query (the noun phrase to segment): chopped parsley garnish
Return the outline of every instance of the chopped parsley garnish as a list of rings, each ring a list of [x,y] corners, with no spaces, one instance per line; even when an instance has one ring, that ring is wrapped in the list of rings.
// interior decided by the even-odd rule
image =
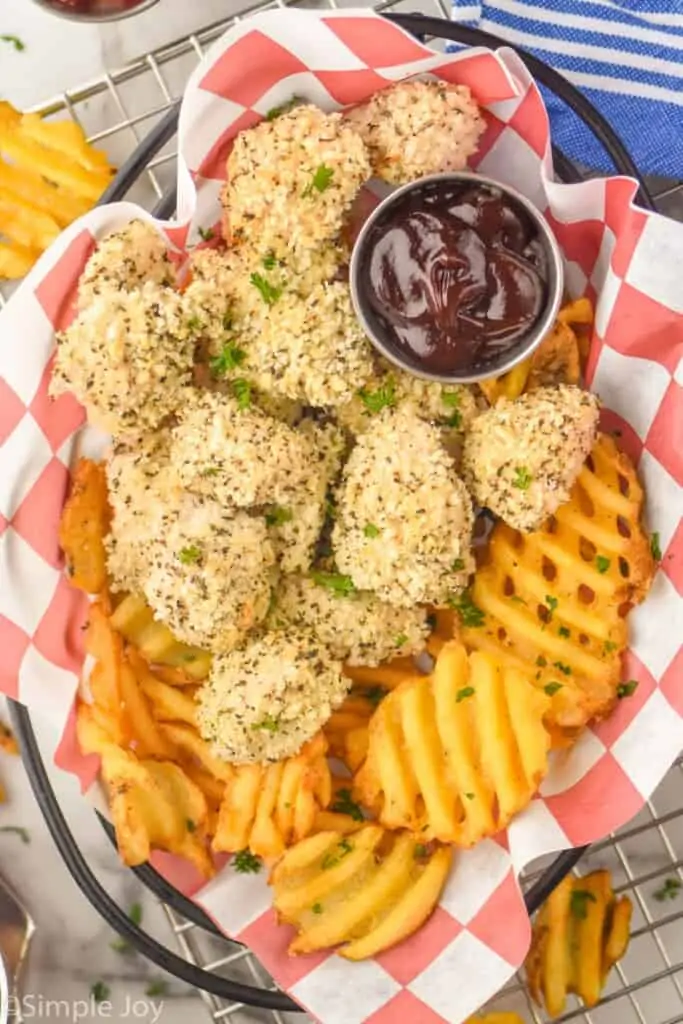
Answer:
[[[513,486],[521,490],[528,490],[532,482],[533,478],[526,467],[515,467],[515,478],[512,482]]]
[[[552,664],[563,674],[567,676],[571,675],[572,672],[571,667],[559,661]]]
[[[618,699],[622,699],[633,695],[637,689],[639,684],[637,680],[631,680],[621,683],[617,688],[616,694]]]
[[[233,342],[228,342],[223,347],[219,355],[211,359],[209,365],[212,373],[216,376],[222,376],[241,365],[246,357],[246,351]]]
[[[466,591],[461,594],[448,598],[448,605],[459,613],[462,623],[466,627],[479,627],[484,625],[485,617],[484,613],[473,601],[470,592]]]
[[[573,916],[580,920],[586,920],[588,911],[588,902],[596,903],[597,901],[594,894],[586,890],[575,890],[571,893],[570,904],[570,909]]]
[[[208,241],[212,240],[215,236],[215,231],[211,228],[206,229],[199,226],[198,232],[203,241]]]
[[[243,849],[235,854],[232,862],[235,870],[240,873],[256,873],[260,872],[262,866],[262,862],[260,858],[252,853],[247,849]]]
[[[604,641],[604,653],[607,654],[612,653],[617,649],[618,645],[615,641]]]
[[[99,1004],[109,999],[111,992],[110,987],[104,982],[100,980],[96,982],[91,986],[90,993],[95,1003]]]
[[[526,606],[527,602],[520,596],[515,594],[510,597],[510,601],[514,603],[518,603]]]
[[[399,648],[404,646],[408,641],[409,637],[403,633],[397,636],[394,641],[394,645]]]
[[[188,330],[192,333],[196,332],[204,328],[204,324],[200,317],[194,315],[189,317],[186,324]]]
[[[459,703],[466,699],[467,699],[474,695],[476,691],[473,687],[469,686],[461,689],[457,691],[456,696],[456,703]]]
[[[146,997],[164,996],[168,993],[168,983],[162,979],[157,979],[150,982],[145,991]]]
[[[323,858],[321,866],[324,870],[334,867],[346,856],[353,850],[353,845],[346,839],[342,839],[336,846],[335,851],[328,851]]]
[[[181,549],[178,555],[179,561],[183,564],[188,565],[197,563],[201,557],[201,549],[194,545],[189,546]]]
[[[414,849],[414,855],[415,859],[423,859],[429,856],[429,850],[427,846],[423,844],[417,844]]]
[[[280,297],[283,291],[282,287],[273,286],[270,282],[259,273],[252,273],[250,277],[250,281],[259,291],[264,302],[268,305],[273,305]]]
[[[652,556],[655,561],[660,562],[662,558],[660,536],[659,532],[652,532],[650,540],[650,548]]]
[[[15,51],[20,52],[24,51],[26,48],[25,44],[17,35],[3,34],[0,37],[0,41],[8,43],[13,47]]]
[[[463,559],[459,558],[454,560],[451,566],[451,570],[455,572],[463,571],[465,567],[465,563]]]
[[[323,910],[323,905],[319,902],[317,902],[312,905],[311,909],[313,913],[317,915],[322,914]]]
[[[143,916],[142,905],[138,902],[132,904],[128,912],[129,919],[134,925],[139,927],[142,921],[142,914]],[[126,954],[133,951],[131,944],[124,938],[119,938],[110,943],[110,948],[115,951],[122,954]]]
[[[186,821],[186,830],[191,833],[194,833],[196,830],[196,824],[193,820],[188,818]]]
[[[266,513],[265,520],[267,525],[273,527],[280,526],[292,520],[293,514],[291,510],[287,508],[279,506],[274,506],[271,510]]]
[[[369,391],[363,388],[358,391],[358,395],[369,413],[374,414],[379,413],[382,409],[395,406],[396,402],[394,379],[388,378],[385,384],[374,391]]]
[[[278,261],[273,253],[270,253],[263,258],[262,262],[262,266],[267,270],[273,270],[278,265]]]
[[[363,821],[364,817],[360,807],[352,798],[350,789],[342,788],[337,791],[335,802],[331,805],[330,810],[339,813],[349,815],[354,821]]]
[[[560,626],[558,629],[558,634],[563,637],[568,639],[570,636],[570,630],[564,626]]]
[[[683,885],[683,883],[678,878],[672,877],[666,879],[662,887],[654,892],[654,897],[657,901],[662,902],[676,899]]]
[[[596,566],[597,570],[601,575],[607,572],[609,568],[611,563],[610,559],[600,555],[596,556]]]
[[[239,410],[245,410],[250,407],[252,399],[252,387],[249,381],[243,378],[237,378],[232,383],[232,390],[238,406]]]
[[[542,668],[547,666],[547,659],[542,655],[538,655],[535,663],[538,667]]]
[[[448,427],[456,429],[460,427],[462,421],[461,414],[456,411],[444,421],[444,425]]]
[[[563,684],[556,682],[551,682],[544,686],[544,691],[547,695],[551,697],[561,689],[563,688]]]
[[[273,733],[277,732],[280,726],[277,718],[267,713],[261,721],[252,725],[252,730],[264,730]]]
[[[367,688],[362,691],[362,696],[367,700],[376,708],[387,693],[387,689],[378,685],[373,687]]]
[[[328,167],[324,164],[321,164],[314,173],[311,180],[302,193],[302,197],[308,197],[315,191],[322,193],[330,186],[334,173],[333,169]]]
[[[458,407],[460,404],[460,394],[456,392],[452,392],[442,391],[441,399],[443,405],[452,410],[451,414],[445,421],[445,425],[449,427],[456,428],[460,427],[462,422],[462,417]]]
[[[130,920],[134,925],[138,926],[141,924],[143,915],[142,906],[139,902],[134,902],[131,906],[129,910],[128,916]]]
[[[30,844],[30,836],[29,832],[26,828],[19,826],[13,826],[9,825],[0,827],[0,832],[15,834],[19,836],[24,844]]]
[[[319,571],[312,571],[309,576],[317,585],[325,587],[331,591],[336,596],[347,596],[355,592],[356,588],[350,576],[338,573]]]
[[[302,102],[298,96],[293,96],[291,99],[280,105],[272,108],[266,113],[266,120],[273,121],[283,114],[290,111]]]
[[[363,531],[365,536],[372,539],[377,537],[380,535],[380,531],[377,526],[372,523],[367,523],[365,526]]]
[[[465,798],[471,801],[471,800],[475,799],[475,794],[472,792],[465,792],[464,794]]]
[[[545,603],[549,610],[549,614],[548,618],[551,619],[554,612],[557,608],[559,603],[558,599],[550,595],[546,595],[545,599]]]

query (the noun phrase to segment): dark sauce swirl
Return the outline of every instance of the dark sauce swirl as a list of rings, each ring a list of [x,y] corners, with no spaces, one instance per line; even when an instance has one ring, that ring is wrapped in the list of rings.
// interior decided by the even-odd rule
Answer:
[[[389,207],[369,231],[360,279],[364,298],[380,321],[389,340],[414,365],[439,374],[485,370],[488,365],[526,336],[543,312],[547,297],[547,268],[545,254],[535,223],[523,205],[488,183],[436,181],[414,189]]]

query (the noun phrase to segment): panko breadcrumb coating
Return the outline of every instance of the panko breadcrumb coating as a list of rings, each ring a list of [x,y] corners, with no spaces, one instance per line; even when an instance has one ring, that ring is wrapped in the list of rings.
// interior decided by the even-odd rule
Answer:
[[[306,298],[285,292],[273,303],[264,319],[259,336],[249,345],[244,366],[245,375],[252,377],[260,389],[317,407],[340,405],[348,400],[373,374],[373,351],[354,313],[348,285],[340,282],[316,286]]]
[[[437,81],[407,81],[390,86],[378,92],[366,103],[356,107],[346,113],[347,120],[361,135],[368,148],[374,173],[389,182],[399,185],[433,173],[464,170],[469,157],[476,151],[479,139],[485,128],[485,123],[468,87]]]
[[[164,507],[178,500],[179,484],[168,460],[170,438],[168,430],[148,435],[131,447],[118,443],[106,465],[109,504],[113,514],[110,534],[105,538],[109,574],[115,587],[123,591],[139,591],[149,564],[148,557],[151,543],[160,537]]]
[[[168,255],[168,246],[164,237],[150,224],[140,220],[134,220],[124,228],[106,235],[98,244],[94,252],[89,258],[79,279],[78,290],[78,308],[82,309],[88,306],[100,293],[113,290],[130,290],[140,287],[149,281],[159,285],[172,286],[175,280],[175,273]]]
[[[321,583],[316,582],[314,573],[312,578],[300,575],[283,577],[277,589],[275,604],[267,622],[273,628],[292,628],[311,632],[334,656],[355,665],[375,666],[388,659],[400,656],[416,654],[423,650],[429,630],[426,609],[418,606],[410,608],[397,608],[383,602],[374,594],[367,592],[340,594]]]
[[[178,639],[213,652],[228,652],[244,641],[248,633],[264,621],[269,607],[275,576],[275,558],[264,521],[241,511],[231,515],[217,500],[186,494],[174,505],[163,507],[161,531],[147,554],[149,564],[142,581],[142,591],[156,618],[165,623]]]
[[[318,423],[310,419],[304,419],[296,429],[311,445],[314,457],[310,464],[308,473],[286,506],[280,506],[269,509],[266,518],[280,567],[285,574],[308,570],[313,562],[325,519],[328,489],[338,475],[346,445],[344,433],[336,425],[329,423]]]
[[[442,443],[439,429],[406,410],[385,410],[378,415],[371,430],[361,435],[347,462],[338,492],[337,518],[332,538],[336,564],[341,573],[349,575],[357,589],[375,591],[382,600],[400,607],[411,607],[417,603],[444,604],[451,594],[465,587],[473,567],[471,551],[473,515],[470,497]]]
[[[231,241],[245,242],[263,254],[285,259],[303,250],[314,249],[322,243],[335,240],[340,233],[345,215],[360,187],[372,174],[365,144],[350,124],[338,113],[326,114],[313,105],[303,105],[272,120],[267,120],[238,134],[227,164],[228,181],[223,195]]]
[[[267,634],[244,649],[214,658],[209,678],[199,691],[197,711],[199,729],[203,738],[211,744],[214,755],[229,762],[238,764],[281,760],[297,754],[303,745],[317,733],[344,698],[350,686],[350,680],[343,676],[341,663],[335,659],[307,633],[276,632]]]
[[[287,506],[307,480],[318,455],[312,442],[299,432],[253,408],[241,409],[234,398],[210,393],[200,394],[179,412],[179,423],[172,431],[171,460],[184,487],[198,494],[217,498],[226,507],[248,507],[274,504]]]
[[[599,403],[594,395],[575,386],[561,385],[537,389],[514,400],[502,399],[474,421],[465,440],[463,455],[463,472],[474,497],[481,506],[488,508],[511,526],[523,531],[538,529],[547,517],[569,498],[570,489],[594,443],[597,434]]]
[[[185,315],[181,296],[172,290],[150,282],[130,291],[103,290],[83,309],[65,331],[57,335],[57,356],[51,382],[51,394],[71,392],[89,409],[91,422],[114,434],[136,435],[156,430],[167,416],[183,406],[192,375],[194,343]]]

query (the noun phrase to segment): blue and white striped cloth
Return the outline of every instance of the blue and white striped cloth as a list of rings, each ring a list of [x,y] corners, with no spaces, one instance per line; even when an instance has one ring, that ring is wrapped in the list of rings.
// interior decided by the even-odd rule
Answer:
[[[562,73],[590,99],[622,137],[642,172],[683,180],[683,0],[481,0],[453,0],[453,20],[497,34],[505,40],[530,51]],[[567,154],[587,167],[613,171],[611,162],[591,133],[563,103],[544,90],[544,96],[550,112],[554,140]]]

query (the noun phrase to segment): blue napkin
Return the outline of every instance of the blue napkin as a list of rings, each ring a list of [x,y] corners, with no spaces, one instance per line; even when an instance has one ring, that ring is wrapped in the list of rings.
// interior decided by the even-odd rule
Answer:
[[[642,172],[683,180],[683,0],[457,0],[453,0],[453,20],[494,33],[505,40],[531,52],[562,73],[588,97],[621,136]],[[554,141],[572,158],[587,167],[613,172],[613,165],[593,135],[565,105],[546,89],[542,91],[550,113]]]

